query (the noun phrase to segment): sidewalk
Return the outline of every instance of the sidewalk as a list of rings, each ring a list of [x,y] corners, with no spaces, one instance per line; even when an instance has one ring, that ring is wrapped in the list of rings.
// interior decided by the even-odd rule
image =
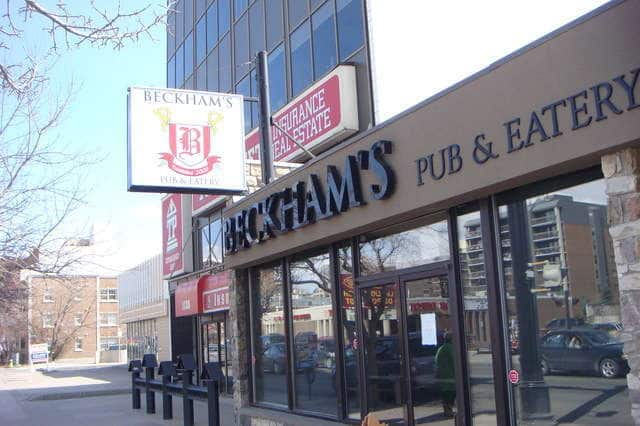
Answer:
[[[146,414],[145,394],[142,394],[142,410],[131,409],[130,376],[125,365],[110,366],[92,366],[66,367],[57,371],[43,372],[32,372],[27,368],[0,368],[0,417],[2,426],[38,426],[43,425],[64,426],[165,425],[182,425],[182,398],[173,398],[173,420],[162,420],[162,406],[161,395],[156,392],[156,414]],[[232,399],[223,396],[220,401],[222,425],[229,426],[234,425]],[[196,425],[207,425],[207,415],[206,404],[202,401],[195,401],[194,406]]]

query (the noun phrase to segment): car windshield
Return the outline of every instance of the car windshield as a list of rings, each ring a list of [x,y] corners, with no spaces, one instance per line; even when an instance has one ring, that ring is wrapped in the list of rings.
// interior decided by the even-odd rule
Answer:
[[[601,331],[590,331],[585,333],[588,339],[593,343],[597,345],[600,345],[612,343],[616,343],[619,341],[609,334],[605,332]]]

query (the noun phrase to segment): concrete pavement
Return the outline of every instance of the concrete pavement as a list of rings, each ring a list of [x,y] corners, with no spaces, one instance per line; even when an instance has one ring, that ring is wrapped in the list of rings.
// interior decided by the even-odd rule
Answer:
[[[71,425],[76,426],[88,425],[95,426],[130,425],[182,425],[182,398],[174,398],[173,403],[174,420],[168,421],[162,420],[161,396],[156,393],[156,414],[146,414],[145,396],[142,394],[142,410],[131,409],[130,376],[124,364],[104,367],[94,367],[80,366],[60,368],[56,371],[44,372],[38,371],[32,372],[27,368],[0,368],[0,424],[7,426]],[[222,419],[222,425],[234,425],[232,402],[230,398],[224,397],[220,400]],[[196,425],[206,425],[206,403],[197,400],[194,405]]]

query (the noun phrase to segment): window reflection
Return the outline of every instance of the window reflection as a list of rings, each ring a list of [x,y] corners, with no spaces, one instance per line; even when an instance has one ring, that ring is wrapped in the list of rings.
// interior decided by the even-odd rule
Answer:
[[[254,397],[257,402],[265,402],[283,405],[287,405],[287,382],[286,378],[287,362],[284,325],[282,269],[279,264],[274,266],[260,268],[257,272],[257,283],[254,287],[253,298],[253,324],[254,336],[253,356],[254,360],[253,368],[255,392]]]
[[[410,267],[449,259],[449,247],[448,230],[446,220],[431,224],[418,227],[407,231],[402,230],[417,225],[412,222],[406,223],[397,228],[390,228],[379,234],[370,234],[362,237],[363,241],[360,245],[360,272],[362,276],[371,274]]]
[[[332,282],[328,250],[321,254],[292,261],[290,265],[291,293],[291,304],[294,346],[293,350],[294,372],[296,391],[296,406],[302,409],[337,415],[337,407],[335,381],[335,339],[333,331],[333,313],[331,292]]]
[[[631,424],[625,375],[628,368],[622,349],[618,285],[611,241],[607,231],[606,198],[602,180],[549,194],[511,201],[500,207],[501,239],[509,340],[513,368],[520,371],[521,381],[514,387],[519,424],[554,424],[566,422],[580,423],[596,417],[605,418],[608,425],[622,425]]]

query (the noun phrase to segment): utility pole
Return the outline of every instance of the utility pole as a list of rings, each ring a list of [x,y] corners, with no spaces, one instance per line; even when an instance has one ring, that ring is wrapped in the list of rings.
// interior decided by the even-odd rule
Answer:
[[[274,177],[273,151],[272,144],[271,119],[271,113],[270,106],[267,55],[267,51],[261,51],[257,53],[257,81],[259,89],[260,128],[261,136],[260,146],[261,168],[263,182],[266,186]]]

